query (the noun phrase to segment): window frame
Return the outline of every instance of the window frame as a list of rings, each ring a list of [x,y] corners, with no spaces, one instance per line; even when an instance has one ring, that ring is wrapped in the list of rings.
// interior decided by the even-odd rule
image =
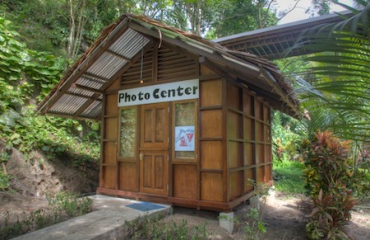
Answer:
[[[139,127],[138,121],[139,117],[139,109],[137,105],[133,106],[122,107],[118,108],[119,119],[118,122],[118,138],[117,145],[118,143],[117,152],[117,158],[119,161],[136,162],[138,157],[138,137],[139,131],[138,127]],[[121,145],[122,147],[121,140],[121,135],[122,131],[121,127],[122,127],[121,123],[122,119],[122,111],[127,110],[129,109],[135,109],[136,112],[135,117],[136,119],[134,124],[135,124],[134,144],[133,149],[134,153],[132,157],[125,157],[121,155]]]
[[[199,154],[198,155],[199,141],[198,120],[198,99],[193,99],[191,100],[174,101],[172,105],[172,139],[173,137],[172,146],[172,162],[176,164],[177,163],[181,164],[182,163],[197,163]],[[176,114],[176,104],[180,104],[189,103],[191,102],[195,103],[194,104],[194,130],[195,138],[194,145],[195,143],[194,153],[194,157],[192,158],[180,157],[176,157],[175,144],[175,140]]]

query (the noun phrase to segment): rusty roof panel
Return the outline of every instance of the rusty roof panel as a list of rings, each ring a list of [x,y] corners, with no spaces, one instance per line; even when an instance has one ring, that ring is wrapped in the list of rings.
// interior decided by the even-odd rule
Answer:
[[[88,68],[87,72],[97,76],[99,76],[105,79],[109,79],[127,63],[128,62],[119,57],[114,55],[107,52],[105,52]]]
[[[150,39],[129,28],[115,43],[111,45],[112,46],[108,49],[110,50],[117,53],[118,54],[128,58],[131,59],[144,47],[150,42]]]
[[[69,115],[73,115],[88,99],[80,97],[68,95],[62,95],[58,100],[49,110],[50,113],[61,113]]]
[[[102,105],[100,101],[95,101],[88,107],[87,107],[81,115],[82,117],[87,118],[97,118],[101,112],[102,108]]]

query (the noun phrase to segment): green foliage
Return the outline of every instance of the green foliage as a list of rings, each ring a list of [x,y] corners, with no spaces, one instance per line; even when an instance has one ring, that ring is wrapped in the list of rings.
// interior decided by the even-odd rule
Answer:
[[[7,174],[5,165],[8,160],[9,160],[11,151],[6,148],[6,146],[2,146],[1,141],[0,142],[0,191],[8,190],[10,186],[10,181],[12,178],[11,176]]]
[[[55,85],[61,77],[62,69],[60,65],[56,60],[54,56],[44,52],[37,52],[26,48],[25,44],[21,43],[15,39],[19,34],[11,29],[11,22],[0,17],[0,101],[1,105],[0,114],[4,112],[6,108],[12,108],[17,110],[32,96],[33,90],[37,96],[40,92],[39,99],[40,99],[46,96]]]
[[[338,23],[321,25],[309,30],[306,34],[310,36],[300,43],[295,47],[301,50],[310,51],[315,50],[321,53],[302,56],[301,60],[306,63],[306,67],[295,73],[302,78],[296,78],[296,82],[300,87],[298,93],[304,107],[308,109],[309,116],[314,111],[321,111],[330,118],[328,122],[328,128],[343,139],[348,139],[356,141],[370,141],[368,130],[370,129],[369,120],[370,113],[369,96],[370,76],[368,67],[370,60],[369,21],[367,21],[370,4],[365,1],[357,1],[360,10],[354,9],[345,5],[339,4],[353,12],[353,17],[344,20]],[[310,119],[314,119],[319,114],[314,114]],[[320,118],[326,121],[325,118]]]
[[[272,132],[273,152],[273,156],[275,160],[281,161],[287,159],[291,160],[295,159],[299,157],[300,144],[305,134],[298,134],[298,128],[299,126],[298,121],[282,113],[275,111],[272,116]]]
[[[78,198],[77,194],[73,194],[65,192],[57,193],[55,197],[48,196],[47,199],[50,207],[51,207],[54,218],[54,222],[60,222],[73,217],[83,215],[89,212],[91,212],[92,200],[86,197],[82,198]]]
[[[40,149],[45,153],[47,158],[52,159],[57,156],[62,157],[68,157],[76,165],[81,165],[94,163],[99,156],[99,143],[98,139],[94,138],[90,141],[83,141],[75,136],[69,131],[74,126],[78,127],[82,126],[75,120],[63,120],[58,118],[41,116],[35,115],[33,107],[23,108],[22,115],[16,112],[11,110],[7,114],[3,114],[0,119],[0,138],[6,139],[9,146],[17,148],[28,156],[29,153],[34,149]],[[4,119],[8,121],[3,124],[2,119]]]
[[[35,113],[34,106],[29,103],[33,97],[40,99],[46,96],[61,77],[62,70],[58,61],[52,56],[48,54],[27,49],[25,45],[14,39],[19,34],[12,30],[10,22],[0,17],[0,65],[4,66],[0,68],[0,139],[4,139],[9,147],[15,147],[27,155],[34,149],[40,149],[45,152],[46,156],[51,159],[57,156],[69,157],[77,165],[94,162],[99,156],[99,151],[98,134],[95,130],[95,135],[90,135],[94,132],[92,130],[88,139],[82,140],[90,140],[84,142],[76,136],[74,136],[74,132],[78,133],[82,131],[82,125],[78,121],[72,120],[66,120],[53,117],[48,117],[40,116]],[[91,127],[97,128],[96,124],[90,123]],[[85,123],[85,128],[90,128]]]
[[[304,186],[304,174],[301,172],[304,168],[304,164],[298,161],[282,160],[284,161],[274,161],[273,169],[274,169],[273,175],[274,181],[275,190],[286,193],[292,193],[290,194],[298,193],[302,193],[302,194],[306,192]]]
[[[238,0],[234,0],[230,1],[219,1],[221,2],[218,6],[219,9],[215,10],[215,20],[212,25],[212,29],[214,29],[216,37],[222,37],[234,34],[248,31],[270,26],[276,25],[277,19],[275,14],[272,10],[268,8],[268,4],[266,1]]]
[[[265,223],[263,221],[263,213],[260,206],[260,201],[265,202],[271,188],[263,183],[257,184],[253,179],[247,179],[247,183],[253,186],[256,195],[252,198],[250,198],[250,207],[247,211],[245,215],[241,217],[241,219],[234,218],[230,219],[229,217],[225,216],[221,216],[218,218],[224,221],[228,221],[235,222],[237,225],[242,226],[245,235],[245,239],[256,240],[260,239],[261,235],[266,233],[267,231]]]
[[[1,168],[0,170],[0,191],[8,190],[10,186],[10,182],[12,178],[11,176],[5,173],[4,172]]]
[[[0,132],[0,138],[8,139],[8,145],[15,147],[27,155],[29,153],[34,149],[40,149],[45,153],[47,158],[51,159],[57,156],[69,156],[72,161],[77,165],[83,164],[85,162],[94,162],[99,156],[99,143],[96,138],[91,142],[84,142],[80,139],[72,134],[69,130],[70,129],[78,128],[82,126],[75,120],[63,120],[58,118],[41,116],[36,115],[32,106],[23,109],[22,114],[18,114],[13,111],[12,113],[18,117],[8,119],[11,121],[6,124],[2,125],[0,120],[0,128],[3,132]]]
[[[248,220],[245,224],[244,229],[244,231],[246,239],[252,240],[256,240],[260,239],[259,235],[267,233],[266,232],[266,227],[263,221],[262,220],[262,215],[260,210],[254,207],[253,207],[247,212],[246,216]]]
[[[306,153],[306,157],[305,161],[306,167],[305,171],[307,187],[309,191],[309,195],[312,199],[314,204],[313,209],[310,216],[310,220],[306,227],[308,235],[311,239],[319,239],[324,236],[328,239],[347,238],[347,236],[343,230],[343,226],[348,223],[351,217],[350,210],[353,208],[357,201],[353,196],[354,191],[353,186],[357,181],[352,164],[352,160],[349,158],[350,142],[346,141],[341,141],[329,132],[323,132],[319,131],[316,135],[316,139],[311,144]]]
[[[32,49],[38,51],[48,51],[60,56],[73,60],[85,50],[97,37],[103,28],[111,23],[124,13],[141,14],[168,24],[200,35],[206,33],[209,29],[213,29],[218,37],[242,32],[268,26],[275,25],[277,21],[274,11],[268,7],[276,0],[264,1],[245,0],[241,1],[229,0],[206,0],[202,1],[186,0],[135,1],[131,0],[83,0],[77,1],[51,0],[43,1],[3,1],[0,5],[0,10],[6,18],[15,22],[20,33],[17,39],[26,43]]]
[[[4,212],[4,223],[0,227],[0,239],[8,239],[16,237],[20,235],[52,225],[66,220],[75,217],[91,212],[92,200],[86,197],[82,198],[78,198],[77,195],[72,194],[68,193],[61,193],[53,197],[47,197],[49,205],[50,207],[33,211],[27,213],[23,212],[22,216],[12,216],[10,212]]]
[[[187,221],[183,218],[179,225],[175,220],[165,224],[163,223],[159,223],[159,218],[143,217],[145,218],[135,220],[128,223],[129,229],[129,239],[149,239],[158,240],[187,239],[198,240],[207,239],[208,234],[206,228],[206,223],[199,224],[193,227],[189,227]]]

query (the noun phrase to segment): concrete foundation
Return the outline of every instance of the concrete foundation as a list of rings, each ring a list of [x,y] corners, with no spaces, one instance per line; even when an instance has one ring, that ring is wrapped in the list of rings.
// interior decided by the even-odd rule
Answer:
[[[222,212],[219,215],[219,226],[224,227],[222,228],[226,229],[231,235],[234,229],[234,212],[230,212],[226,213]]]
[[[253,208],[257,208],[259,211],[260,207],[260,204],[259,195],[256,195],[252,197],[249,199],[250,206]]]

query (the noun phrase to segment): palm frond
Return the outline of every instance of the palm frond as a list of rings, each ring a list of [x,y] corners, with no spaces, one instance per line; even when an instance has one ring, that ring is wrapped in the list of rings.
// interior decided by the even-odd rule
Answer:
[[[297,89],[295,92],[300,99],[304,108],[308,110],[311,120],[302,121],[301,129],[306,130],[309,135],[313,131],[330,129],[340,137],[357,141],[370,141],[370,29],[370,2],[359,0],[357,2],[363,9],[356,9],[344,4],[338,4],[353,12],[352,16],[343,20],[339,23],[322,25],[315,27],[304,33],[292,50],[303,50],[303,52],[320,52],[318,53],[304,56],[299,60],[307,65],[294,73],[294,83]]]

